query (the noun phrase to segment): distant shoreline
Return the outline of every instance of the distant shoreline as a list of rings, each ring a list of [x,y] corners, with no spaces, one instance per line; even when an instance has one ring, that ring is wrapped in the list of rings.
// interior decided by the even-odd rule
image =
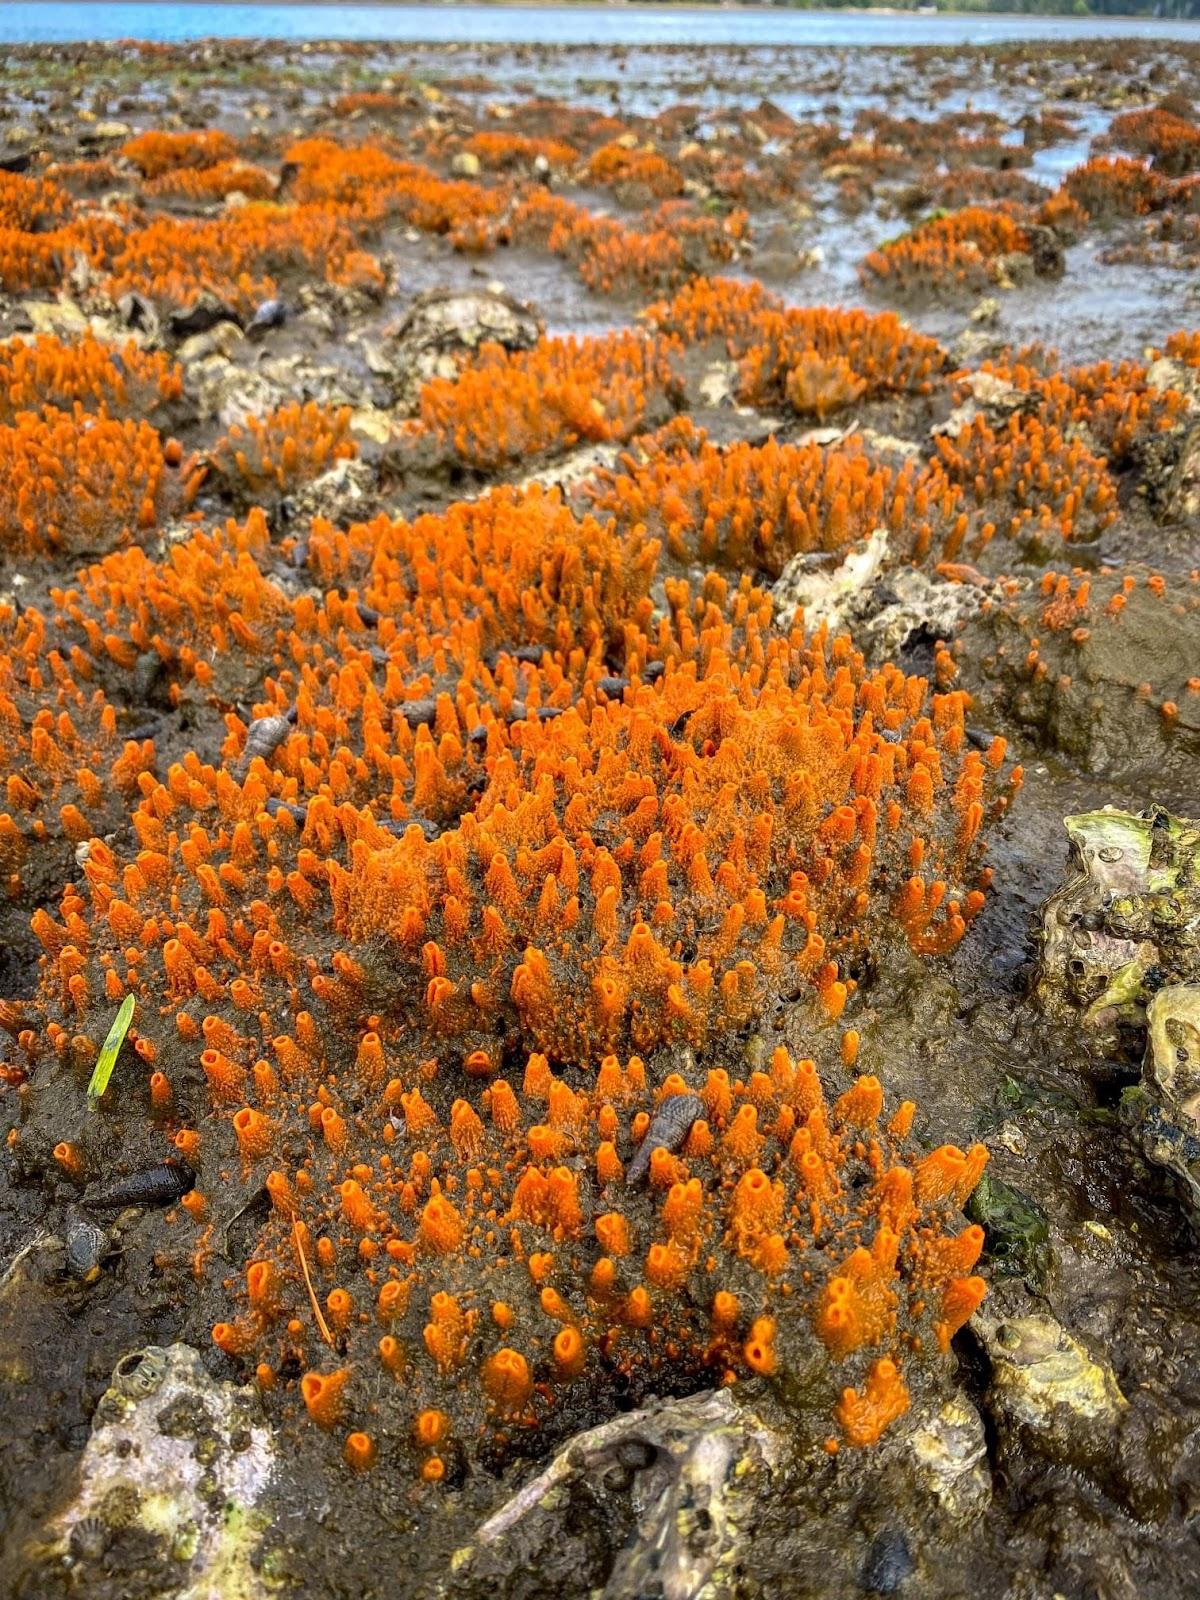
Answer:
[[[183,0],[183,3],[255,9],[298,9],[459,10],[463,9],[613,11],[647,12],[666,15],[699,12],[793,13],[834,17],[843,15],[899,17],[933,22],[944,17],[982,20],[1035,21],[1060,21],[1075,28],[1095,21],[1168,22],[1173,26],[1195,24],[1200,32],[1200,17],[1163,18],[1147,12],[1095,13],[1080,15],[1069,12],[1015,12],[945,8],[929,11],[913,7],[844,5],[832,7],[772,4],[764,0],[689,0],[675,5],[664,0]],[[140,6],[177,10],[181,0],[138,0]],[[72,0],[78,5],[109,6],[113,0]],[[25,5],[56,4],[62,0],[24,0]]]

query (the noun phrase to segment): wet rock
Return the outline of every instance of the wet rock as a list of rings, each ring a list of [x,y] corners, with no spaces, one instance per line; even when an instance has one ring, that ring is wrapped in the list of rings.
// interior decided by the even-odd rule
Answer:
[[[967,398],[950,412],[948,417],[930,430],[933,436],[955,437],[982,413],[992,425],[1004,421],[1013,414],[1028,409],[1030,404],[1029,394],[994,374],[982,370],[965,374],[959,386],[967,391]],[[990,314],[976,315],[981,309],[999,306],[993,299],[981,302],[972,315],[972,322],[987,326],[995,319]]]
[[[1147,571],[1130,568],[1124,575],[1109,570],[1063,577],[1053,591],[1031,581],[999,595],[963,637],[962,657],[981,705],[990,705],[998,719],[1016,723],[1044,748],[1060,752],[1084,769],[1124,783],[1153,778],[1159,793],[1191,792],[1200,751],[1200,697],[1190,686],[1200,654],[1200,598],[1191,585],[1165,586]],[[1097,564],[1105,559],[1098,544],[1089,551],[1073,546],[1075,559]],[[1035,560],[1046,555],[1032,532],[1027,553]]]
[[[1040,277],[1062,278],[1065,268],[1065,254],[1061,240],[1052,228],[1040,225],[1030,225],[1025,229],[1029,242],[1029,253],[1035,274]]]
[[[732,362],[716,362],[706,369],[697,386],[698,398],[703,405],[713,408],[732,403],[737,377],[737,365]]]
[[[781,1458],[783,1441],[727,1389],[648,1407],[580,1434],[555,1456],[550,1465],[491,1516],[453,1560],[447,1592],[457,1600],[476,1600],[504,1589],[506,1576],[535,1560],[541,1592],[550,1593],[569,1575],[570,1593],[587,1589],[604,1600],[691,1600],[702,1595],[710,1600],[737,1594],[739,1528],[759,1498],[769,1493],[773,1469]]]
[[[774,622],[781,631],[786,632],[792,627],[797,611],[803,610],[807,626],[813,628],[823,623],[834,633],[845,630],[849,619],[856,613],[860,596],[880,577],[888,551],[888,537],[885,529],[879,528],[863,541],[850,548],[840,560],[831,560],[823,553],[802,553],[790,559],[770,591],[774,602]]]
[[[377,486],[377,474],[374,466],[362,457],[340,461],[312,482],[302,486],[290,497],[291,519],[296,525],[307,528],[312,517],[321,516],[336,524],[364,520],[374,512],[372,502]]]
[[[84,146],[92,146],[126,140],[132,135],[132,127],[127,123],[116,120],[103,120],[81,128],[78,135],[79,143]]]
[[[1180,444],[1177,456],[1160,496],[1160,514],[1163,519],[1172,522],[1183,522],[1200,515],[1200,427],[1195,427],[1188,432]]]
[[[160,324],[158,314],[152,304],[144,297],[131,291],[119,297],[116,304],[117,313],[124,325],[131,329],[143,332],[152,340],[158,337]]]
[[[1093,1469],[1111,1448],[1118,1423],[1128,1404],[1109,1368],[1098,1361],[1052,1317],[1036,1315],[995,1322],[977,1315],[975,1324],[993,1368],[985,1402],[1009,1450],[1027,1450],[1054,1463]]]
[[[889,1595],[898,1592],[914,1571],[914,1562],[905,1536],[901,1530],[885,1530],[873,1540],[863,1567],[860,1583],[863,1590],[869,1594]]]
[[[1200,984],[1171,984],[1157,991],[1146,1008],[1148,1032],[1141,1082],[1122,1096],[1122,1122],[1133,1131],[1148,1159],[1174,1174],[1193,1225],[1200,1230]]]
[[[1139,1392],[1134,1405],[1124,1396],[1108,1363],[1092,1354],[1051,1316],[1034,1315],[995,1322],[980,1314],[972,1322],[991,1363],[991,1379],[983,1401],[997,1431],[997,1462],[1007,1472],[1026,1471],[1031,1457],[1088,1479],[1140,1521],[1158,1521],[1167,1515],[1172,1501],[1172,1481],[1186,1424],[1174,1407],[1169,1414],[1158,1398]]]
[[[918,568],[902,568],[895,571],[873,597],[874,608],[858,626],[858,642],[873,662],[897,661],[926,670],[932,668],[933,648],[938,640],[951,640],[966,620],[978,613],[984,602],[984,588],[968,582],[955,583],[932,578]],[[915,659],[919,654],[928,656],[928,661]]]
[[[249,415],[264,416],[284,404],[289,397],[287,388],[260,370],[250,370],[216,358],[205,363],[203,372],[197,375],[196,389],[201,417],[214,416],[224,430],[243,425]]]
[[[542,321],[531,308],[503,292],[483,289],[436,290],[418,297],[401,323],[385,337],[377,351],[374,369],[388,380],[394,404],[412,409],[422,385],[435,376],[454,377],[462,363],[484,343],[497,343],[509,351],[531,349],[543,331]]]
[[[169,313],[167,321],[170,332],[178,338],[205,332],[221,322],[238,321],[232,309],[211,292],[205,291],[188,307]]]
[[[1084,1042],[1100,1053],[1140,1048],[1148,1001],[1165,982],[1200,980],[1200,825],[1154,807],[1138,815],[1109,808],[1063,819],[1072,846],[1065,882],[1043,907],[1036,994],[1051,1016],[1077,1024]]]
[[[176,352],[179,360],[186,367],[215,354],[229,359],[243,340],[244,334],[238,324],[231,321],[222,321],[205,331],[191,336],[180,344]]]
[[[827,625],[831,632],[850,631],[869,661],[896,661],[925,670],[931,669],[935,642],[950,639],[983,606],[984,586],[938,580],[913,567],[888,571],[889,535],[882,527],[839,559],[835,554],[805,553],[792,558],[773,587],[776,623],[784,631],[791,626],[798,610],[803,609],[807,626]]]
[[[581,446],[559,461],[517,480],[517,488],[523,488],[537,484],[560,487],[569,490],[600,472],[612,471],[619,457],[620,447],[611,444],[601,443]]]
[[[991,1501],[991,1481],[983,1420],[973,1405],[962,1396],[954,1396],[915,1427],[905,1441],[906,1465],[918,1498],[929,1505],[929,1514],[957,1529],[974,1521],[986,1511]]]
[[[50,1522],[51,1552],[81,1569],[80,1580],[86,1587],[88,1566],[101,1560],[109,1549],[131,1539],[154,1553],[153,1566],[170,1575],[169,1590],[174,1600],[205,1600],[216,1594],[251,1598],[267,1591],[252,1563],[257,1537],[255,1509],[267,1486],[273,1466],[273,1448],[255,1390],[212,1381],[192,1348],[178,1344],[140,1350],[118,1362],[110,1386],[97,1405],[92,1430],[80,1463],[78,1489],[71,1503]]]

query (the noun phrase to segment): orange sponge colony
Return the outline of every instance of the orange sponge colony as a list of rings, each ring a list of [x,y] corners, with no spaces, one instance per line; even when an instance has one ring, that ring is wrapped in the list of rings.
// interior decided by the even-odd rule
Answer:
[[[110,556],[55,599],[77,674],[127,672],[141,650],[159,656],[173,696],[210,681],[229,655],[262,686],[252,720],[228,713],[220,768],[191,753],[163,774],[137,771],[131,847],[90,840],[82,887],[33,920],[43,955],[42,1026],[20,1033],[28,1069],[43,1078],[94,1060],[116,1004],[131,994],[148,1118],[199,1178],[175,1226],[193,1230],[197,1271],[207,1272],[204,1237],[264,1185],[273,1207],[212,1338],[325,1429],[348,1429],[346,1461],[363,1469],[376,1457],[377,1408],[425,1481],[450,1479],[484,1443],[558,1414],[558,1394],[578,1383],[594,1398],[752,1374],[780,1377],[827,1351],[827,1409],[848,1444],[872,1439],[901,1408],[905,1387],[979,1300],[977,1233],[955,1234],[951,1213],[979,1176],[983,1152],[910,1152],[911,1105],[884,1121],[882,1089],[870,1076],[828,1101],[815,1066],[780,1051],[749,1077],[716,1064],[739,1059],[737,1036],[785,998],[806,1000],[815,1048],[848,1064],[859,1042],[840,1030],[860,972],[886,946],[932,956],[953,948],[984,902],[981,839],[1008,801],[1002,750],[967,747],[961,694],[934,694],[893,667],[871,673],[848,641],[773,632],[769,600],[748,581],[667,579],[662,614],[648,600],[662,547],[642,528],[578,517],[554,494],[503,489],[412,522],[313,528],[307,559],[324,588],[291,598],[259,569],[269,548],[262,516],[178,544],[158,563],[136,548]],[[95,1123],[61,1127],[61,1101],[41,1096],[20,1140],[70,1146],[87,1163]],[[704,1048],[709,1067],[679,1070],[689,1048]]]

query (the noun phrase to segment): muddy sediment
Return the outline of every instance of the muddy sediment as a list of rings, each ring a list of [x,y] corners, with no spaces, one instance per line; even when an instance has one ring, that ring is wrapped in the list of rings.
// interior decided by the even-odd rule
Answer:
[[[1,1587],[15,1595],[837,1595],[1177,1597],[1200,1581],[1196,1219],[1194,833],[1200,753],[1199,348],[1192,277],[1200,248],[1200,52],[1154,43],[886,51],[211,44],[10,51],[0,181],[0,715],[3,721],[0,1168]],[[88,1087],[124,995],[138,1002],[107,1089]]]

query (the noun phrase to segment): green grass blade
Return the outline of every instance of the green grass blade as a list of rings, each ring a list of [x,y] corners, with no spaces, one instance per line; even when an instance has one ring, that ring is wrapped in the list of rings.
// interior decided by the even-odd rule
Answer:
[[[110,1028],[88,1085],[87,1096],[98,1100],[106,1090],[119,1052],[130,1027],[135,1007],[135,1001],[132,995],[127,994]]]

